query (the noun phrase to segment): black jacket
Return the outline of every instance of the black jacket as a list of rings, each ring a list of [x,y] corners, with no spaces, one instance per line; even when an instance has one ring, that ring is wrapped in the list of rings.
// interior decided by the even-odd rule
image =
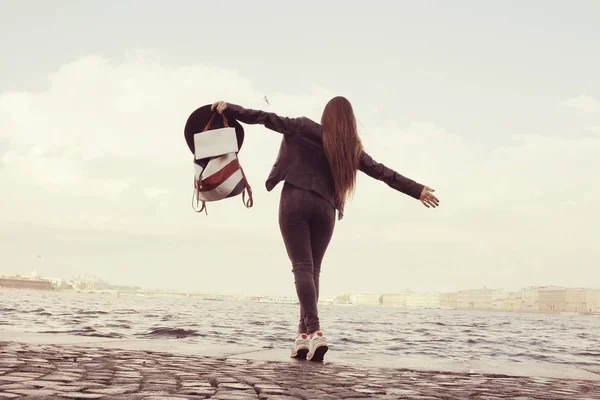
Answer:
[[[282,117],[275,114],[258,110],[246,109],[236,104],[228,104],[225,115],[247,124],[260,124],[283,135],[279,153],[266,182],[266,190],[271,191],[280,181],[286,181],[293,185],[305,190],[314,191],[329,201],[338,211],[338,219],[342,219],[344,210],[344,204],[336,204],[333,179],[329,163],[324,151],[321,125],[306,117],[292,118]],[[363,152],[360,162],[359,170],[371,177],[384,182],[389,186],[418,200],[425,186],[399,174],[386,166],[373,160],[367,153]]]

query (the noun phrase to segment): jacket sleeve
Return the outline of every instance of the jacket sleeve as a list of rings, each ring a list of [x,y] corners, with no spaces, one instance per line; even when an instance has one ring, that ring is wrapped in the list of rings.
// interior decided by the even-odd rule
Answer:
[[[225,113],[226,116],[231,117],[238,121],[248,124],[262,124],[267,128],[285,135],[298,133],[302,129],[304,118],[291,118],[278,116],[277,114],[258,110],[247,109],[235,104],[228,103]]]
[[[367,175],[377,180],[382,181],[392,188],[412,197],[416,199],[419,199],[423,189],[424,185],[418,183],[408,178],[403,176],[382,164],[372,159],[367,153],[363,152],[361,157],[359,169]]]

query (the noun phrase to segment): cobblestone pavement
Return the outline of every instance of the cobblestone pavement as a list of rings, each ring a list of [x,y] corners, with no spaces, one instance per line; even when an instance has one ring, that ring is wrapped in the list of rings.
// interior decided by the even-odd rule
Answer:
[[[303,361],[269,362],[182,356],[153,352],[52,345],[32,345],[0,341],[0,398],[75,399],[216,399],[243,400],[248,399],[271,400],[311,399],[455,399],[600,399],[600,381],[562,380],[552,379],[413,371],[381,368],[359,368]]]

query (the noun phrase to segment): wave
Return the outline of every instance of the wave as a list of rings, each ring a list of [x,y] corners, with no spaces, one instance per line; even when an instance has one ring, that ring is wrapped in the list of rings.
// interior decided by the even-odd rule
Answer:
[[[262,321],[252,321],[248,322],[252,325],[259,326],[264,326],[268,324],[270,324],[270,322]]]
[[[86,315],[104,315],[109,314],[108,312],[100,310],[79,310],[78,309],[77,314]]]
[[[116,310],[111,313],[113,314],[139,314],[139,311],[134,309],[116,309]]]
[[[353,339],[345,337],[340,337],[337,341],[342,343],[349,344],[364,344],[368,343],[367,341],[363,341],[358,339]]]
[[[585,351],[576,353],[574,354],[580,356],[599,357],[600,359],[600,352],[596,351]]]
[[[103,333],[98,331],[91,327],[85,327],[81,329],[67,330],[54,330],[40,331],[40,333],[49,334],[63,334],[81,336],[85,336],[107,338],[122,338],[123,336],[117,333],[113,332]]]
[[[168,337],[175,338],[200,337],[207,336],[193,329],[175,328],[162,327],[158,327],[152,329],[148,332],[138,335],[145,337],[158,337],[163,338]]]
[[[116,328],[127,329],[131,329],[131,325],[126,323],[107,323],[105,326],[105,327],[110,328]]]

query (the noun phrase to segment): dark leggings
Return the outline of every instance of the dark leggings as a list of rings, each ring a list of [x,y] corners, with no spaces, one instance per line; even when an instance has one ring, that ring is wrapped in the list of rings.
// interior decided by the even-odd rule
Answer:
[[[279,213],[279,223],[281,232],[292,267],[297,295],[300,303],[300,320],[297,332],[310,334],[320,329],[317,304],[319,295],[319,280],[322,261],[332,236],[335,224],[335,210],[331,204],[322,197],[313,192],[300,189],[286,182],[281,193]]]

